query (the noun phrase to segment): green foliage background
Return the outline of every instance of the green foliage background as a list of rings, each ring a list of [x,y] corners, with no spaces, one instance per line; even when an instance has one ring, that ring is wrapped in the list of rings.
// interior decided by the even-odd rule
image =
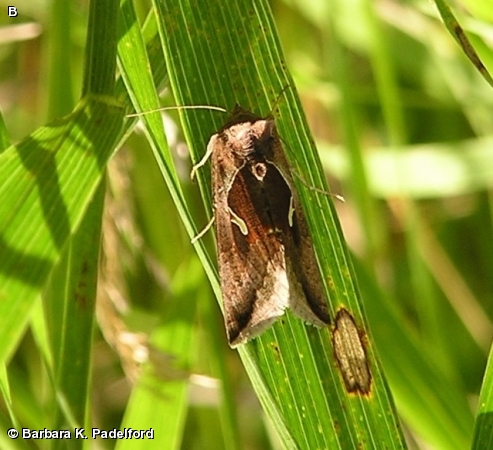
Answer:
[[[493,66],[491,46],[493,14],[487,0],[449,4],[437,2],[447,26],[429,2],[299,1],[193,2],[155,1],[74,3],[54,0],[50,3],[18,2],[19,17],[2,21],[10,40],[1,47],[0,105],[2,112],[0,167],[0,338],[2,405],[0,412],[0,448],[47,448],[293,448],[488,448],[491,437],[491,375],[487,362],[493,328],[491,191],[493,97],[487,71],[481,75],[447,31],[457,31],[452,11],[487,69]],[[194,162],[202,157],[208,138],[226,119],[221,113],[201,110],[167,111],[163,121],[160,113],[142,115],[143,128],[124,114],[173,104],[232,106],[237,102],[263,116],[273,113],[294,170],[300,174],[299,191],[312,230],[333,316],[340,306],[350,307],[362,332],[374,378],[370,397],[347,395],[333,357],[329,331],[306,327],[288,315],[260,338],[234,352],[227,348],[220,312],[213,240],[209,234],[193,247],[189,240],[206,224],[211,211],[208,169],[201,171],[197,185],[191,182],[188,146]],[[155,429],[154,440],[11,440],[6,435],[9,427],[37,429],[112,428]],[[338,202],[307,186],[328,190],[326,180],[346,201]]]

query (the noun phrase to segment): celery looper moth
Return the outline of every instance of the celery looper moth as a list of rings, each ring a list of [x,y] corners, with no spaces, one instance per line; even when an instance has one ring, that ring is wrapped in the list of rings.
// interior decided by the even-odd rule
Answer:
[[[330,320],[320,274],[306,220],[293,183],[290,167],[284,153],[273,119],[261,119],[237,105],[231,117],[223,127],[210,139],[204,159],[194,167],[193,172],[211,157],[212,173],[212,184],[220,280],[224,307],[225,323],[230,346],[234,347],[262,333],[289,307],[299,317],[306,322],[320,327],[329,325]]]

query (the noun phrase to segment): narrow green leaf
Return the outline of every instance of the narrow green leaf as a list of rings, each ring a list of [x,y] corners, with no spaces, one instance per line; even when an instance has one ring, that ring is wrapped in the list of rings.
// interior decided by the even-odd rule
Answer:
[[[90,375],[93,339],[93,329],[100,242],[100,236],[105,189],[105,182],[98,189],[77,232],[64,251],[61,261],[53,272],[48,286],[43,295],[54,363],[53,376],[57,396],[64,399],[70,411],[69,417],[65,417],[64,411],[57,406],[54,416],[53,429],[64,429],[81,427],[85,424]],[[73,448],[82,448],[83,440],[74,440]]]
[[[405,422],[431,445],[442,450],[466,448],[470,440],[473,424],[473,417],[465,397],[459,394],[439,365],[431,352],[424,351],[415,332],[406,325],[406,319],[380,290],[361,264],[355,264],[361,286],[364,291],[363,297],[368,305],[366,309],[373,334],[375,338],[386,374],[392,389],[398,409]]]
[[[12,399],[8,376],[8,375],[4,365],[0,370],[0,389],[3,400],[13,425],[18,428],[18,421],[13,410],[12,405]]]
[[[492,448],[493,444],[493,357],[493,348],[490,353],[484,377],[480,395],[478,403],[479,405],[475,426],[473,443],[471,448],[474,450],[480,450]]]
[[[435,0],[435,3],[445,25],[447,29],[462,49],[466,56],[487,82],[493,87],[493,79],[474,48],[462,27],[461,27],[445,0]]]
[[[10,141],[8,132],[5,125],[4,119],[2,114],[0,114],[0,153],[1,153],[7,148],[10,146]]]
[[[192,326],[195,314],[194,301],[198,287],[202,282],[202,272],[198,261],[195,257],[188,263],[183,264],[172,283],[173,301],[163,326],[153,333],[149,350],[149,364],[133,390],[122,422],[121,429],[127,428],[153,430],[154,439],[137,441],[123,440],[118,441],[117,450],[154,449],[179,449],[188,405],[189,376],[188,369],[192,364],[196,347],[193,342]]]
[[[48,100],[49,102],[47,115],[50,119],[68,114],[72,109],[75,101],[73,87],[73,77],[66,74],[73,74],[73,67],[74,61],[71,57],[73,46],[70,36],[73,31],[72,24],[73,16],[71,3],[64,0],[56,0],[49,4],[50,10],[49,22],[51,26],[49,33],[46,33],[47,43],[47,58],[48,62],[47,77]]]
[[[118,22],[118,16],[119,0],[108,0],[104,1],[90,1],[88,32],[86,44],[85,66],[84,71],[84,79],[82,91],[83,97],[89,94],[96,95],[113,95],[115,85],[116,53]]]
[[[298,178],[310,186],[325,189],[318,159],[290,77],[285,69],[270,12],[264,2],[234,4],[208,3],[205,9],[192,2],[156,2],[155,6],[161,19],[163,44],[173,93],[181,105],[217,105],[231,108],[236,102],[260,115],[269,114],[280,93],[288,86],[277,106],[276,122],[294,169],[300,176],[296,178],[303,204],[311,226],[319,260],[325,274],[333,313],[342,305],[352,311],[361,330],[367,330],[360,315],[354,278],[350,275],[352,270],[328,197],[310,190]],[[262,336],[239,350],[261,400],[286,445],[302,448],[347,448],[366,442],[402,449],[403,441],[397,424],[389,394],[381,377],[372,347],[372,341],[367,331],[365,340],[373,377],[370,397],[348,395],[333,357],[330,332],[307,327],[289,315]],[[202,156],[209,137],[224,123],[225,117],[215,113],[200,111],[187,111],[182,113],[185,132],[196,161]],[[209,199],[210,193],[201,175],[201,183]]]

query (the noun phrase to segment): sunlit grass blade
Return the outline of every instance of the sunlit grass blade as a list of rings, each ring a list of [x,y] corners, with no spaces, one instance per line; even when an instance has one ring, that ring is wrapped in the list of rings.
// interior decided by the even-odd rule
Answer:
[[[5,361],[9,358],[27,324],[33,302],[40,296],[49,275],[71,237],[79,225],[89,203],[101,180],[106,163],[114,150],[120,131],[122,116],[121,109],[103,99],[87,99],[82,102],[73,114],[39,129],[20,143],[8,149],[0,155],[0,224],[0,248],[2,256],[0,260],[0,314],[5,322],[0,331],[0,360]]]
[[[287,152],[295,170],[308,185],[324,189],[323,176],[290,77],[283,67],[281,52],[270,14],[265,2],[243,3],[239,7],[212,2],[203,11],[186,3],[156,2],[156,8],[160,15],[166,59],[173,93],[180,104],[218,105],[232,108],[236,102],[260,115],[269,114],[280,93],[288,86],[279,102],[275,118]],[[403,443],[393,412],[389,395],[381,378],[368,335],[368,353],[374,378],[370,397],[348,396],[333,356],[329,332],[306,327],[289,315],[250,344],[239,350],[261,400],[286,445],[294,444],[302,448],[328,447],[354,445],[362,441],[385,442],[389,448],[401,448]],[[326,195],[316,194],[297,179],[303,204],[310,222],[320,261],[326,274],[333,312],[343,304],[353,312],[360,327],[364,328],[359,311],[355,283],[348,275],[352,269],[338,232],[339,228]],[[196,162],[202,156],[209,138],[225,121],[224,115],[200,111],[183,111],[184,129]],[[204,183],[203,171],[200,177],[207,199],[211,193]],[[363,425],[355,417],[365,417]],[[390,419],[382,422],[382,416]]]

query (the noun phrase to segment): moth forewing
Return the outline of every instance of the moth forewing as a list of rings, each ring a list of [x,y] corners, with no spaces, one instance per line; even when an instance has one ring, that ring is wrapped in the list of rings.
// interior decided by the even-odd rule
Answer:
[[[258,118],[249,112],[237,107],[230,120],[210,140],[207,153],[211,154],[214,207],[220,275],[226,325],[230,346],[236,346],[258,335],[271,325],[284,311],[288,306],[305,321],[320,326],[325,326],[330,322],[326,300],[307,224],[292,179],[289,166],[277,133],[274,120]]]
[[[294,313],[307,322],[321,327],[330,323],[327,301],[311,237],[305,215],[302,207],[293,181],[290,172],[286,172],[285,178],[291,189],[291,204],[288,216],[290,227],[289,239],[285,240],[286,252],[290,256],[287,260],[294,275],[290,277],[292,284],[292,293],[290,297],[290,307]],[[286,169],[290,168],[286,163]]]
[[[272,236],[262,239],[263,230],[261,220],[257,215],[248,195],[244,177],[234,164],[234,155],[224,148],[224,142],[219,140],[212,160],[213,172],[213,186],[219,268],[226,326],[230,345],[235,346],[262,332],[278,317],[282,315],[287,305],[288,289],[283,251],[277,240]],[[232,172],[234,176],[228,184]],[[227,169],[228,175],[222,172]],[[277,294],[278,300],[273,298]]]

